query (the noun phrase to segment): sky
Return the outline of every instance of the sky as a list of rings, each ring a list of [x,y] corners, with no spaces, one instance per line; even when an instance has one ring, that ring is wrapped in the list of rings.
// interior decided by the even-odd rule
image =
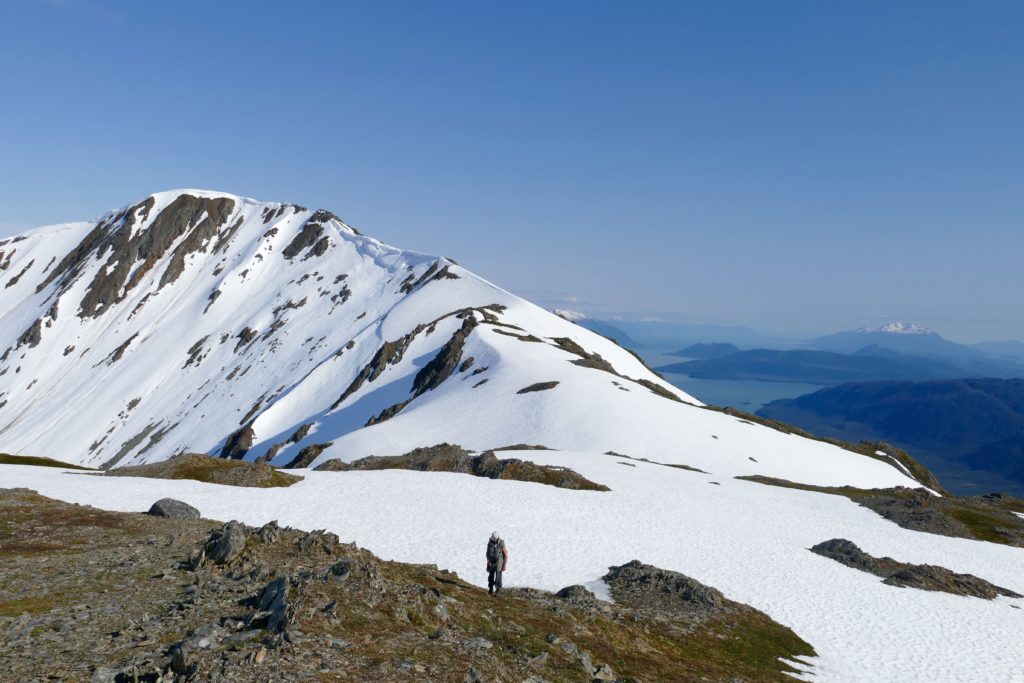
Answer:
[[[116,2],[105,0],[5,0],[0,9],[0,237],[44,224],[93,218],[159,190],[196,187],[332,210],[362,231],[401,248],[449,256],[478,274],[542,305],[580,310],[595,315],[753,326],[793,334],[811,334],[904,320],[926,325],[959,342],[1024,337],[1024,2],[392,2]]]

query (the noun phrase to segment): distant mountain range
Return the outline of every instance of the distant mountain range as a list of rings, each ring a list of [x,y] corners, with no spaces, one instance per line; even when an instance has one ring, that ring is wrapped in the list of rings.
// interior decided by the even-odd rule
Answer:
[[[851,383],[822,390],[796,398],[773,401],[757,413],[762,416],[793,424],[816,434],[848,440],[883,440],[909,450],[937,474],[947,487],[960,493],[977,493],[973,486],[988,473],[996,475],[977,487],[991,489],[996,478],[1002,478],[1002,487],[1017,495],[1024,495],[1024,379],[960,379],[922,382],[887,382]]]
[[[827,385],[856,381],[951,379],[967,377],[1024,377],[1024,360],[994,355],[977,348],[954,343],[925,328],[907,323],[893,323],[879,328],[865,328],[828,335],[807,342],[811,349],[787,350],[755,349],[742,352],[731,344],[700,344],[691,346],[671,354],[696,359],[657,368],[662,372],[683,374],[702,379],[734,379],[807,383]]]
[[[598,327],[617,330],[619,334],[626,335],[633,341],[632,348],[646,348],[650,349],[681,348],[691,344],[727,342],[742,348],[768,347],[777,348],[792,348],[800,339],[770,332],[764,332],[743,326],[678,322],[659,320],[640,320],[598,319],[585,316],[581,318],[570,318],[578,324],[598,332]],[[555,312],[562,314],[564,310]]]
[[[739,347],[729,343],[697,343],[681,350],[668,354],[693,359],[698,359],[702,360],[720,358],[731,355],[740,351]]]
[[[656,368],[661,372],[689,375],[694,378],[796,382],[825,385],[832,385],[846,382],[900,379],[917,380],[961,377],[962,369],[948,362],[921,357],[905,356],[899,357],[846,354],[812,350],[783,351],[763,349],[735,352],[728,355],[666,365]]]
[[[991,357],[983,351],[947,340],[932,330],[909,323],[893,323],[877,328],[864,328],[827,335],[810,340],[806,345],[812,348],[840,353],[852,353],[869,346],[876,345],[880,347],[906,354],[931,356],[962,361],[986,360]]]

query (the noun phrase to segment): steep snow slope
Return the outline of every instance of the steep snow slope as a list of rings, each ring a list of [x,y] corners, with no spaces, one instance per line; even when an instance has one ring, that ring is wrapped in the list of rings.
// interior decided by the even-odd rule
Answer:
[[[600,453],[610,450],[659,461],[690,465],[718,475],[761,474],[811,483],[868,486],[915,485],[904,473],[881,462],[704,409],[696,400],[665,382],[616,344],[508,293],[446,259],[398,250],[359,234],[329,212],[197,190],[158,193],[90,224],[76,223],[38,230],[0,243],[0,451],[50,456],[74,463],[107,467],[162,459],[181,451],[220,453],[230,457],[270,458],[277,464],[400,453],[417,446],[447,441],[480,450],[521,442]]]

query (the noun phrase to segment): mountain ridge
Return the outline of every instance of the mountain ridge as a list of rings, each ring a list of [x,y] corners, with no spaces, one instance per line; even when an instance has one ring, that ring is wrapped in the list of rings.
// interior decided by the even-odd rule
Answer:
[[[829,485],[914,485],[902,472],[837,447],[806,440],[793,441],[782,433],[703,409],[701,403],[648,369],[636,356],[604,338],[513,295],[445,258],[399,250],[357,232],[332,212],[208,191],[167,191],[112,211],[94,224],[78,223],[4,241],[0,317],[0,444],[6,452],[51,456],[77,464],[110,468],[159,460],[184,451],[314,467],[330,459],[402,454],[417,447],[448,442],[479,452],[513,443],[534,443],[557,449],[630,453],[731,476],[760,474]]]

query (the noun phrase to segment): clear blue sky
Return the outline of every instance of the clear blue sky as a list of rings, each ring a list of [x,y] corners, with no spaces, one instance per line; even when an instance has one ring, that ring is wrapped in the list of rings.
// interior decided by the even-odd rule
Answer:
[[[449,256],[491,280],[542,303],[586,310],[817,332],[904,319],[928,325],[957,340],[1024,337],[1024,2],[1010,2],[289,2],[116,2],[105,0],[5,0],[0,9],[0,235],[51,222],[90,218],[158,190],[197,186],[333,210],[355,226],[396,246]]]

